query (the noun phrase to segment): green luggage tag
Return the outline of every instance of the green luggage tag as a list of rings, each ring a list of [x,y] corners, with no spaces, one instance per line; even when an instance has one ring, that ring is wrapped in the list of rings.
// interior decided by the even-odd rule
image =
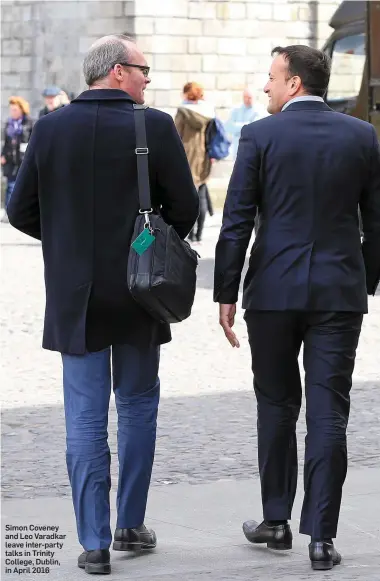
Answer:
[[[148,228],[144,228],[140,235],[135,239],[131,246],[137,253],[140,256],[148,249],[155,240],[155,236],[151,234]]]

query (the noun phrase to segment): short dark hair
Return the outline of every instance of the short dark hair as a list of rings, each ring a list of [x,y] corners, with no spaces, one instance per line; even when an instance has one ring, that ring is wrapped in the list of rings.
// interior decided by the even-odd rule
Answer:
[[[305,45],[292,45],[285,47],[278,46],[273,49],[271,55],[283,55],[288,63],[288,68],[290,77],[299,76],[305,89],[308,94],[324,97],[327,91],[330,75],[331,61],[328,55],[324,52]]]

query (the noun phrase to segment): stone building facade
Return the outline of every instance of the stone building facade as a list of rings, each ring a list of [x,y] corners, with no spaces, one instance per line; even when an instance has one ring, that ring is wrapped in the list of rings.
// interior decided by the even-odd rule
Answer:
[[[271,59],[270,52],[276,45],[303,44],[320,47],[331,32],[328,23],[340,0],[299,1],[295,0],[76,0],[2,0],[1,29],[2,117],[6,116],[8,96],[19,93],[30,101],[33,115],[36,116],[42,104],[41,92],[47,84],[57,84],[66,90],[77,94],[85,89],[81,68],[83,56],[94,40],[105,34],[124,33],[136,39],[146,55],[151,68],[151,83],[146,93],[147,103],[173,114],[181,100],[183,85],[191,79],[204,85],[206,98],[215,105],[218,116],[224,120],[233,106],[240,104],[242,89],[247,85],[252,88],[256,99],[266,105],[266,97],[262,90],[267,80]],[[214,198],[223,200],[232,162],[227,160],[214,165],[210,187]]]
[[[110,33],[125,33],[137,39],[152,68],[152,82],[146,94],[149,104],[173,113],[181,98],[181,90],[186,81],[195,80],[204,85],[208,99],[214,103],[220,116],[225,117],[229,109],[240,101],[243,87],[250,84],[259,100],[267,102],[261,90],[266,81],[271,59],[269,51],[278,44],[304,43],[320,47],[330,32],[328,22],[340,0],[301,1],[287,0],[126,0],[2,0],[1,29],[2,113],[6,113],[7,98],[12,94],[22,94],[30,101],[35,115],[41,104],[41,91],[48,84],[57,84],[77,94],[84,89],[81,67],[82,57],[93,41],[100,36]]]

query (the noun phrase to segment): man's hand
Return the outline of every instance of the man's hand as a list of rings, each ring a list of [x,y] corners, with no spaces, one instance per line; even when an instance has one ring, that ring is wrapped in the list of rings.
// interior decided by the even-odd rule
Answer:
[[[219,317],[219,322],[223,329],[226,336],[232,347],[240,348],[240,344],[235,334],[232,330],[233,325],[234,326],[236,311],[236,304],[220,304]]]
[[[3,156],[1,156],[1,165],[5,165],[6,163],[6,158]]]

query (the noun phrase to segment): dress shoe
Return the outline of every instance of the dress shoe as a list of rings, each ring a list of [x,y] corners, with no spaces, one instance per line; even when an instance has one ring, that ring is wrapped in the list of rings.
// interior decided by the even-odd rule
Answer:
[[[78,567],[85,570],[86,573],[93,574],[111,574],[110,553],[108,549],[100,549],[98,550],[85,551],[78,557]]]
[[[341,556],[334,547],[333,543],[323,542],[311,542],[309,545],[309,555],[312,569],[317,570],[328,570],[341,563]]]
[[[292,548],[292,533],[289,524],[284,524],[271,526],[265,523],[265,520],[260,524],[253,520],[251,521],[246,521],[243,525],[243,531],[247,539],[252,543],[266,543],[268,548],[278,550],[288,550]]]
[[[143,523],[140,527],[125,529],[120,528],[115,530],[113,546],[113,549],[117,551],[134,551],[154,549],[156,547],[157,541],[156,535],[154,531],[146,528]]]

